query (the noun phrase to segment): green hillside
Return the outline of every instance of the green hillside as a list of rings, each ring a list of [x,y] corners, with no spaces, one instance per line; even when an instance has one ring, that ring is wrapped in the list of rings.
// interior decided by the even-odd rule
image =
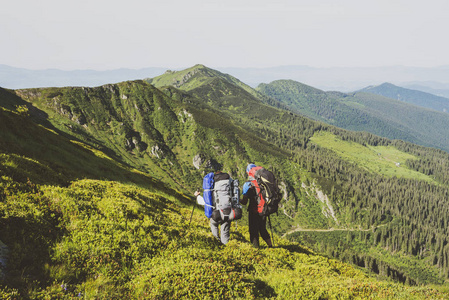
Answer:
[[[329,98],[325,92],[292,80],[280,80],[267,84],[260,84],[257,88],[261,93],[283,102],[289,108],[295,112],[309,117],[316,120],[323,121],[336,119],[336,115],[344,108],[341,105],[333,111],[331,115],[322,116],[319,112],[322,108],[336,104],[329,101]]]
[[[364,132],[346,131],[273,106],[239,84],[237,79],[199,65],[188,70],[195,75],[180,81],[187,72],[170,72],[154,80],[125,82],[93,88],[74,87],[14,90],[0,89],[1,119],[0,142],[2,191],[0,198],[2,207],[0,238],[18,258],[9,259],[7,275],[2,284],[3,294],[20,293],[23,297],[44,298],[67,292],[67,298],[80,294],[99,298],[117,291],[117,297],[146,298],[213,298],[291,298],[293,294],[311,298],[401,298],[444,297],[444,286],[411,287],[391,282],[390,278],[408,284],[443,284],[449,276],[447,221],[448,216],[449,156],[446,152],[399,141],[390,140]],[[233,228],[232,243],[224,248],[214,244],[206,219],[198,206],[189,227],[193,201],[190,195],[200,186],[204,173],[221,169],[244,182],[246,165],[250,160],[275,172],[284,195],[279,214],[272,219],[276,248],[255,250],[248,245],[246,217]],[[184,280],[198,277],[205,270],[209,271],[202,281]],[[329,258],[333,257],[357,265],[353,267]],[[349,232],[344,242],[338,233],[342,231]],[[34,226],[40,226],[42,230],[34,233]],[[223,277],[230,279],[223,283],[217,279]],[[168,84],[176,79],[176,86]]]
[[[411,104],[426,108],[435,110],[441,112],[448,112],[449,108],[449,99],[444,97],[438,96],[428,93],[416,90],[404,88],[388,83],[384,83],[377,86],[373,86],[367,87],[357,92],[362,92],[380,95],[384,97],[390,98],[405,102]]]
[[[363,90],[352,94],[345,94],[337,92],[324,92],[291,80],[279,80],[268,84],[262,84],[258,86],[257,90],[269,97],[274,98],[288,107],[292,111],[317,120],[349,130],[358,131],[365,131],[391,139],[398,139],[425,146],[437,148],[449,151],[449,140],[446,130],[449,126],[449,117],[446,113],[438,112],[404,102],[395,100],[371,93],[367,93]]]
[[[447,192],[446,169],[448,155],[444,152],[420,147],[399,141],[391,141],[365,133],[356,133],[325,126],[293,114],[261,106],[256,99],[239,94],[231,89],[217,95],[217,84],[205,84],[194,89],[186,88],[190,94],[195,95],[203,101],[220,108],[221,112],[245,127],[270,141],[280,148],[292,152],[291,162],[296,162],[307,171],[299,182],[285,180],[292,187],[307,186],[294,191],[296,206],[294,211],[288,210],[294,221],[294,225],[309,228],[323,228],[335,226],[344,228],[358,226],[373,230],[378,239],[372,242],[373,246],[386,242],[387,246],[393,240],[415,236],[416,226],[423,229],[423,224],[436,215],[442,216],[440,209],[446,210],[447,202],[440,206]],[[406,178],[395,176],[394,171],[386,177],[382,168],[368,170],[358,162],[335,156],[333,151],[315,147],[310,141],[313,136],[320,131],[330,131],[344,141],[352,141],[363,146],[383,146],[389,148],[395,148],[405,156],[409,154],[417,159],[406,159],[401,170],[408,169],[405,173],[414,174]],[[420,247],[438,248],[443,250],[446,237],[443,226],[438,229],[432,225],[432,235],[441,237],[434,243],[426,238],[409,240],[401,252],[413,258]],[[303,195],[318,197],[320,190],[329,196],[331,207],[321,201],[319,208],[307,206],[302,199]],[[416,215],[413,210],[429,205],[432,209],[428,213],[416,217],[404,219],[404,215]],[[440,266],[443,260],[426,255],[426,264]],[[399,225],[404,230],[399,238],[397,233],[391,231]],[[315,219],[320,213],[327,216],[327,221],[323,222]],[[428,278],[415,276],[415,282],[426,282]],[[375,154],[369,164],[376,165],[379,158]],[[319,186],[318,191],[309,185],[312,181]],[[434,188],[434,180],[445,184]],[[232,86],[226,82],[219,82],[223,86]],[[292,178],[284,172],[283,179]],[[331,211],[335,212],[335,220],[331,216]],[[411,273],[403,267],[401,272]],[[396,245],[393,251],[399,250]]]
[[[363,145],[349,141],[345,141],[338,137],[328,132],[319,132],[313,136],[310,140],[320,146],[331,150],[346,161],[353,163],[373,173],[377,173],[386,177],[396,177],[421,180],[433,183],[438,184],[432,177],[411,169],[404,167],[407,161],[414,161],[418,159],[416,156],[399,150],[393,146],[381,146]]]
[[[6,275],[0,282],[0,295],[2,299],[100,299],[123,298],[131,299],[190,298],[214,298],[218,299],[241,298],[251,299],[260,298],[361,298],[398,299],[443,298],[448,295],[442,290],[429,287],[409,287],[369,277],[358,269],[317,254],[303,246],[275,237],[276,248],[255,250],[249,243],[246,226],[233,227],[231,242],[226,246],[219,246],[211,235],[204,214],[197,208],[190,222],[192,199],[172,190],[148,176],[125,168],[99,151],[91,151],[86,145],[72,142],[58,134],[32,122],[22,109],[20,114],[1,108],[1,142],[0,187],[0,238],[10,248]],[[33,159],[20,153],[30,151],[27,147],[32,140],[32,148],[51,145],[60,156],[60,160],[53,160],[51,156],[36,150]],[[77,164],[86,166],[83,172],[72,169]],[[60,177],[71,181],[58,183]],[[84,174],[92,179],[78,179]],[[98,169],[100,165],[105,165],[105,169]],[[13,138],[18,144],[12,146]],[[56,168],[60,173],[51,172]]]

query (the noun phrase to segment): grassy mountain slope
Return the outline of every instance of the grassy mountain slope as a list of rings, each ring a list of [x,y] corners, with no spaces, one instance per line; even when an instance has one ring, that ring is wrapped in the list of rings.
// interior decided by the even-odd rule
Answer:
[[[31,117],[37,121],[49,123],[51,127],[62,135],[70,136],[108,154],[110,156],[166,182],[175,187],[193,191],[201,185],[202,174],[210,169],[219,167],[243,181],[245,168],[248,161],[258,161],[268,165],[284,166],[289,170],[287,158],[290,154],[262,138],[255,132],[245,130],[220,114],[214,105],[208,106],[203,100],[175,89],[165,89],[164,93],[145,82],[137,81],[104,86],[95,88],[57,88],[18,90],[11,92],[4,90],[5,98],[12,98],[23,104],[25,98]],[[292,192],[290,195],[291,211],[300,197],[312,209],[318,206],[315,199]],[[252,98],[252,107],[258,108],[260,101],[238,87],[239,92]],[[299,177],[302,171],[298,169],[287,171]],[[292,187],[286,175],[286,183],[290,189],[299,191],[299,187]],[[286,218],[283,222],[285,227],[292,223]],[[265,148],[267,153],[260,153],[261,144]],[[323,223],[327,223],[324,217],[316,219]],[[301,218],[306,219],[307,211]]]
[[[152,176],[163,179],[173,185],[185,187],[201,179],[192,166],[192,159],[197,155],[204,155],[199,142],[187,143],[182,141],[207,139],[212,130],[200,129],[201,135],[195,135],[198,124],[180,101],[173,100],[147,83],[137,81],[93,88],[60,88],[37,90],[19,90],[15,92],[41,109],[47,111],[54,126],[66,134],[71,135],[145,172],[151,172]],[[217,132],[217,137],[221,135]]]
[[[449,140],[445,130],[449,125],[449,115],[437,112],[380,96],[363,92],[351,94],[347,94],[332,92],[324,92],[304,85],[294,81],[280,80],[267,84],[262,84],[257,88],[260,92],[276,99],[284,104],[289,106],[290,110],[320,121],[350,130],[365,131],[392,139],[399,139],[426,146],[442,149],[449,151]]]
[[[426,108],[431,109],[442,112],[447,112],[449,109],[449,99],[447,98],[416,90],[404,88],[388,83],[384,83],[377,86],[373,86],[367,87],[357,92],[363,92],[375,94],[394,99]]]
[[[446,293],[430,287],[405,287],[400,284],[375,280],[353,267],[317,254],[302,246],[276,237],[277,248],[254,250],[248,242],[248,233],[245,226],[233,227],[231,242],[225,247],[219,245],[212,237],[206,220],[200,209],[195,210],[191,221],[191,199],[166,188],[146,175],[125,168],[99,151],[86,150],[87,145],[70,142],[64,137],[33,122],[23,112],[20,114],[1,108],[1,150],[0,237],[9,247],[9,257],[6,277],[0,281],[0,296],[5,299],[64,299],[93,298],[100,299],[123,298],[133,299],[188,298],[214,298],[218,299],[241,298],[340,298],[375,297],[381,299],[395,298],[399,299],[444,298]],[[63,157],[58,160],[39,152],[33,153],[27,148],[30,141],[33,147],[47,147],[51,144]],[[95,162],[104,163],[105,169],[93,170]],[[71,180],[70,184],[56,182],[60,177]],[[56,176],[50,171],[56,166],[61,173]],[[93,179],[77,179],[85,174]],[[79,171],[73,170],[73,164],[79,164]],[[34,158],[19,154],[30,152]],[[14,139],[19,144],[11,146]],[[128,177],[117,177],[129,173]]]
[[[379,242],[397,238],[396,233],[392,234],[391,230],[403,222],[401,226],[409,233],[400,239],[405,239],[413,235],[414,226],[421,227],[423,220],[416,217],[403,219],[403,214],[409,214],[410,207],[404,202],[415,203],[420,202],[423,198],[440,203],[447,193],[447,188],[442,186],[435,196],[424,195],[428,189],[432,190],[436,177],[440,183],[445,173],[438,165],[448,157],[447,153],[430,150],[398,141],[394,142],[363,133],[350,133],[320,124],[283,111],[267,108],[257,103],[257,99],[253,99],[232,89],[217,89],[217,83],[202,85],[193,89],[186,88],[190,94],[195,95],[203,101],[219,107],[222,113],[249,129],[255,131],[281,148],[292,152],[292,159],[314,175],[307,178],[303,177],[300,182],[304,189],[299,189],[299,193],[313,194],[317,191],[303,187],[309,186],[310,180],[316,184],[329,196],[329,202],[322,200],[321,213],[327,216],[329,225],[334,211],[336,216],[336,224],[329,226],[354,227],[355,222],[365,228],[371,228],[378,239],[371,242],[373,247],[388,247],[389,241],[385,244]],[[352,141],[363,146],[384,146],[396,148],[402,157],[407,157],[407,153],[412,154],[401,166],[412,172],[410,177],[397,174],[395,164],[382,168],[371,168],[364,172],[366,162],[350,159],[346,157],[336,158],[333,149],[315,148],[311,142],[313,136],[322,131],[329,131],[342,141]],[[296,221],[295,225],[302,222],[303,226],[315,228],[319,222],[309,223],[305,220],[312,220],[318,211]],[[418,190],[409,188],[415,180],[420,180],[422,174],[418,175],[413,170],[423,173],[428,187],[421,186]],[[405,269],[403,265],[397,269],[405,281],[412,273],[413,266]],[[407,249],[413,242],[402,248],[400,252],[416,255],[417,245]],[[424,264],[441,266],[441,260],[428,256]],[[298,215],[302,210],[303,204],[300,197],[296,199]],[[411,281],[424,282],[434,279],[422,277],[416,277]],[[443,227],[436,231],[442,240],[446,240]],[[370,164],[377,165],[377,154],[370,157]],[[429,214],[425,214],[426,219],[438,212],[432,209]],[[229,87],[229,83],[220,80],[219,85]],[[414,194],[410,198],[404,197],[404,190],[408,196],[412,189]],[[398,209],[395,203],[401,203],[402,209]],[[424,165],[429,163],[433,166],[428,169]],[[426,242],[426,247],[435,248]],[[397,251],[398,245],[390,250]],[[293,181],[290,186],[299,185]],[[334,207],[325,206],[330,202]],[[382,263],[386,263],[387,258],[385,256]],[[366,190],[372,191],[366,195]],[[358,211],[363,208],[366,212]],[[444,203],[445,210],[448,203]],[[415,263],[410,261],[410,266]],[[178,88],[183,89],[182,85]]]
[[[101,152],[92,150],[83,143],[73,143],[61,135],[33,122],[23,110],[19,113],[1,108],[0,123],[2,165],[0,163],[0,239],[9,246],[9,257],[6,277],[0,281],[0,297],[7,299],[79,299],[142,298],[146,299],[175,298],[214,298],[218,299],[241,298],[355,298],[401,299],[444,298],[448,293],[431,287],[410,287],[369,277],[356,268],[317,254],[302,246],[276,237],[276,248],[255,250],[249,245],[246,226],[233,227],[231,242],[226,246],[221,246],[212,238],[206,219],[200,209],[196,209],[191,220],[192,199],[167,188],[147,175],[127,169]],[[33,148],[51,146],[63,157],[53,161],[51,153],[33,152],[27,146],[31,141]],[[104,170],[92,170],[97,161],[106,166]],[[56,176],[50,171],[55,167],[61,172]],[[58,183],[59,176],[72,182]],[[79,170],[73,170],[73,164],[79,164]],[[78,179],[85,174],[92,179]],[[29,152],[32,158],[22,154]]]
[[[323,121],[335,119],[335,116],[322,116],[319,114],[320,108],[330,105],[338,105],[338,103],[330,103],[329,98],[325,92],[307,85],[291,80],[280,80],[267,84],[260,84],[257,89],[263,94],[268,95],[276,99],[280,99],[291,109],[297,113],[305,115],[313,119]],[[342,110],[343,105],[339,105],[339,109],[335,109],[336,112]]]
[[[448,276],[449,264],[445,258],[448,252],[445,224],[449,208],[446,201],[448,182],[449,158],[447,153],[402,142],[388,140],[366,133],[350,132],[316,122],[293,113],[266,105],[258,98],[225,78],[196,79],[202,84],[175,87],[163,85],[157,88],[144,81],[127,82],[94,88],[69,88],[4,91],[6,105],[13,108],[15,101],[22,106],[16,109],[28,118],[79,144],[87,144],[94,151],[100,151],[127,168],[134,168],[163,182],[169,186],[190,193],[200,185],[203,174],[218,167],[243,181],[247,161],[255,161],[273,170],[279,179],[284,197],[279,215],[273,218],[273,230],[282,235],[297,226],[311,230],[336,228],[362,234],[356,240],[362,242],[371,252],[381,248],[387,254],[376,258],[376,267],[372,271],[382,277],[393,274],[387,268],[394,269],[395,278],[401,281],[424,283],[429,282],[441,283]],[[361,158],[335,154],[342,149],[326,147],[334,139],[343,149],[348,142],[382,152],[384,147],[402,159],[401,167],[410,171],[399,176],[391,170],[398,167],[386,164],[379,168],[372,167],[380,157],[368,154]],[[341,259],[364,262],[365,269],[373,268],[373,254],[351,246],[352,255]],[[338,258],[338,243],[320,244],[323,239],[316,243],[303,242]],[[423,274],[412,273],[416,262],[427,266],[431,272]],[[203,74],[200,69],[195,76]],[[324,143],[318,140],[324,136]]]
[[[174,88],[163,89],[164,93],[145,82],[135,81],[93,88],[58,88],[17,90],[12,92],[33,104],[28,106],[31,113],[37,110],[44,111],[53,127],[62,134],[74,136],[78,140],[86,143],[129,165],[177,187],[192,191],[200,186],[202,175],[212,167],[221,168],[240,180],[244,180],[244,171],[248,161],[259,161],[268,166],[275,165],[297,176],[304,172],[299,169],[292,169],[287,159],[290,154],[262,138],[254,131],[240,128],[241,124],[232,122],[224,115],[218,112],[216,103],[208,104],[194,95],[184,93]],[[291,212],[300,196],[312,211],[318,207],[315,199],[300,194],[299,187],[293,187],[290,181],[285,175],[286,184],[292,191],[289,204]],[[228,88],[251,99],[251,104],[247,109],[264,113],[259,100],[240,88],[228,83],[218,87],[222,89]],[[284,215],[283,227],[289,226],[288,218]],[[321,223],[327,223],[325,217],[317,218]],[[39,114],[32,113],[33,118],[39,118]],[[306,220],[307,211],[300,217]],[[265,153],[260,153],[261,145]]]
[[[433,183],[438,184],[432,177],[412,169],[400,167],[406,165],[407,160],[417,160],[416,156],[403,152],[392,146],[383,146],[363,145],[349,141],[345,141],[338,137],[328,132],[319,132],[313,136],[310,140],[320,146],[331,150],[345,160],[353,163],[373,173],[378,173],[388,177],[396,177],[421,180]]]

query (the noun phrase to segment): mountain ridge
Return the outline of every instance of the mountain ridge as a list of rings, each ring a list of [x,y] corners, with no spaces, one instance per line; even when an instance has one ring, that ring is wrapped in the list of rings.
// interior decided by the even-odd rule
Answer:
[[[243,68],[215,67],[215,69],[232,75],[254,88],[261,83],[266,83],[280,79],[289,79],[302,82],[326,91],[352,92],[373,84],[380,84],[384,82],[392,82],[397,85],[403,86],[411,82],[418,83],[427,87],[432,87],[437,84],[439,89],[449,90],[447,66],[431,68],[396,66],[353,68],[335,67],[321,68],[306,66],[280,66],[278,67]],[[85,70],[66,71],[54,69],[49,73],[45,70],[32,70],[0,65],[0,87],[16,89],[23,88],[77,86],[95,86],[123,81],[146,78],[160,75],[170,68],[165,67],[137,69],[115,69],[107,71]],[[186,68],[174,68],[181,71]]]
[[[145,79],[146,81],[154,85],[155,87],[160,88],[164,86],[172,86],[187,91],[187,92],[207,85],[214,80],[220,80],[225,83],[234,86],[234,85],[239,87],[252,96],[265,103],[275,107],[279,107],[282,105],[274,99],[267,97],[231,75],[222,73],[216,70],[211,69],[201,64],[198,64],[190,68],[180,71],[170,71],[170,70],[163,74],[154,78]],[[228,91],[232,89],[224,89]]]
[[[449,108],[449,99],[447,98],[420,91],[404,88],[394,85],[390,83],[384,83],[377,86],[373,86],[367,87],[356,92],[362,92],[371,93],[394,99],[412,104],[442,112],[448,112]]]

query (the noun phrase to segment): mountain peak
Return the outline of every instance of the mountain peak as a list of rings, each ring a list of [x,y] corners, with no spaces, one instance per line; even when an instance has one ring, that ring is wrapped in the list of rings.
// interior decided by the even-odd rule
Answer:
[[[168,70],[163,74],[159,76],[149,79],[145,80],[157,87],[168,86],[172,86],[186,90],[190,90],[210,81],[213,77],[222,77],[225,75],[217,71],[209,68],[201,64],[197,64],[197,65],[183,70],[177,71]]]
[[[195,65],[191,68],[202,69],[209,69],[209,68],[202,64],[197,64]]]
[[[169,70],[162,75],[149,79],[145,80],[158,88],[165,86],[172,86],[185,91],[189,91],[212,83],[213,82],[217,83],[220,82],[236,86],[255,96],[259,96],[263,98],[263,96],[258,94],[256,91],[238,79],[228,74],[221,73],[221,72],[207,67],[201,64],[197,64],[192,67],[178,71],[173,71]]]
[[[378,89],[387,88],[389,89],[394,88],[398,88],[398,86],[396,86],[393,84],[388,82],[384,82],[384,83],[377,85],[371,85],[357,91],[355,92],[369,92],[369,91],[374,89],[374,90]]]
[[[325,95],[325,92],[321,90],[299,82],[293,80],[287,79],[289,80],[284,79],[280,80],[276,80],[268,84],[261,83],[256,89],[260,91],[265,91],[268,89],[282,90],[288,93],[303,94],[303,95],[307,94],[312,95]]]
[[[377,86],[380,87],[394,87],[396,88],[397,86],[393,84],[388,82],[385,82]]]

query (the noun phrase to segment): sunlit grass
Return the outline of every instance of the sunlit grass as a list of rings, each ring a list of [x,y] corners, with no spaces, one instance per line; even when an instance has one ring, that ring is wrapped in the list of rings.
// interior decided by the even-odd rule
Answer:
[[[406,161],[417,159],[415,156],[401,151],[391,146],[364,146],[358,143],[350,141],[344,141],[331,133],[320,131],[315,134],[311,139],[312,142],[322,147],[333,151],[344,160],[354,163],[363,168],[371,172],[383,175],[389,177],[393,177],[423,180],[431,182],[435,182],[431,177],[410,169],[406,165]]]

